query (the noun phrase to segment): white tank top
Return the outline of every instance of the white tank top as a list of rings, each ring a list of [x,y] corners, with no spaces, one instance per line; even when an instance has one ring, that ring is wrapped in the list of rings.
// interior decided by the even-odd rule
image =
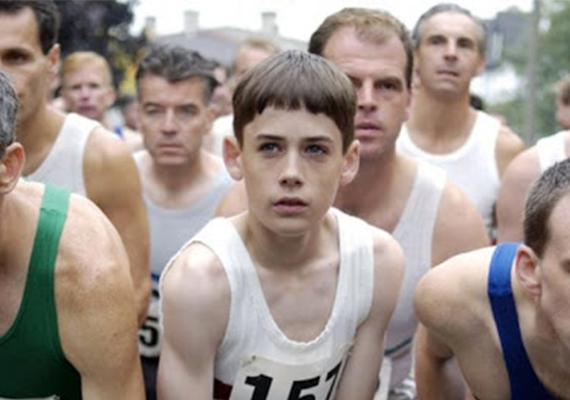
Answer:
[[[462,147],[451,153],[439,155],[428,153],[416,146],[411,139],[406,126],[402,127],[397,143],[398,150],[407,155],[426,161],[443,169],[447,172],[449,179],[461,189],[478,209],[481,215],[489,233],[492,233],[494,214],[494,208],[500,184],[499,174],[495,156],[496,143],[501,123],[496,119],[483,112],[478,111],[474,126],[466,142]]]
[[[565,149],[565,139],[566,135],[570,135],[570,131],[562,131],[552,135],[541,139],[537,141],[536,146],[540,168],[540,172],[541,174],[552,165],[567,158],[568,156]]]
[[[158,323],[159,317],[159,298],[158,283],[161,273],[168,262],[186,242],[202,229],[214,216],[218,204],[227,191],[235,183],[223,166],[215,179],[209,192],[203,196],[200,200],[188,208],[178,209],[169,209],[158,206],[144,192],[143,195],[148,215],[151,243],[150,255],[152,287],[152,295],[146,320],[139,332],[139,350],[141,355],[148,357],[159,357],[162,337]],[[137,166],[139,169],[144,151],[139,151],[133,155]]]
[[[399,299],[388,328],[386,348],[385,354],[392,359],[392,374],[389,388],[393,388],[403,381],[410,372],[412,363],[411,345],[418,322],[414,312],[413,303],[413,295],[420,278],[432,268],[432,261],[433,232],[442,194],[446,184],[446,175],[443,170],[418,160],[418,170],[412,191],[409,197],[402,215],[392,234],[401,246],[405,255],[406,263],[405,275]]]
[[[26,177],[28,180],[57,185],[65,187],[71,191],[85,196],[86,192],[83,171],[83,158],[87,141],[92,131],[101,125],[99,123],[74,113],[70,113],[66,117],[63,125],[48,155],[39,167],[31,174]]]
[[[337,375],[341,373],[348,350],[352,344],[358,328],[369,315],[373,293],[373,228],[363,221],[333,209],[338,222],[340,261],[337,287],[331,315],[323,331],[314,339],[308,342],[291,341],[284,335],[271,315],[263,293],[256,269],[238,232],[227,219],[219,218],[212,221],[188,243],[199,242],[210,248],[222,263],[228,278],[231,291],[230,314],[224,338],[217,352],[215,363],[215,379],[233,387],[231,400],[242,395],[251,396],[262,373],[269,382],[269,400],[276,393],[288,393],[295,381],[311,379],[320,383],[306,393],[326,393],[321,398],[326,398],[326,394],[338,382]],[[165,276],[172,261],[162,275]]]

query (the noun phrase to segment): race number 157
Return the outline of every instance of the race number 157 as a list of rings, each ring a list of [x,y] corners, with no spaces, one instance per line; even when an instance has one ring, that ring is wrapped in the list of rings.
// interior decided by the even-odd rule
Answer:
[[[338,364],[327,373],[325,378],[321,381],[321,376],[317,376],[312,378],[300,380],[294,380],[291,384],[287,400],[330,400],[335,388],[342,365],[342,359]],[[273,381],[272,377],[262,374],[255,376],[247,376],[245,380],[245,384],[253,387],[254,389],[251,400],[266,400],[270,392]],[[326,397],[319,396],[320,393],[326,393]]]

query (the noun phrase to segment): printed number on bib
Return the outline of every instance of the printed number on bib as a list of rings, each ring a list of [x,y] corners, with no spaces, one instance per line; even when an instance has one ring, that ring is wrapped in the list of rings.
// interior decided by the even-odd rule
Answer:
[[[159,293],[157,289],[153,289],[152,294],[151,302],[146,320],[144,322],[138,333],[139,339],[139,351],[142,356],[149,357],[158,357],[160,353],[162,338],[159,320]]]
[[[283,364],[261,357],[254,356],[239,369],[232,390],[230,400],[330,400],[334,398],[334,394],[343,371],[348,347],[346,347],[330,358],[312,363],[299,365]]]

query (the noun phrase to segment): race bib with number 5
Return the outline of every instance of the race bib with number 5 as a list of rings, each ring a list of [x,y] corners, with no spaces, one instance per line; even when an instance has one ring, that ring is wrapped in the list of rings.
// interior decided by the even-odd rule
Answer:
[[[344,368],[348,352],[349,346],[345,346],[328,359],[316,361],[312,363],[299,365],[282,364],[259,356],[254,356],[242,365],[236,376],[231,394],[230,400],[329,400],[334,398],[334,394]]]
[[[153,288],[150,304],[147,316],[142,327],[138,330],[139,342],[139,351],[142,356],[149,357],[159,357],[162,343],[162,333],[159,318],[159,293],[158,289]]]

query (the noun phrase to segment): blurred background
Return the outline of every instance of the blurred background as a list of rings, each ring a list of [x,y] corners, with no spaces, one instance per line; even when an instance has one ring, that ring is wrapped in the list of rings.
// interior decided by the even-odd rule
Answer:
[[[217,61],[229,70],[238,43],[251,36],[268,36],[284,49],[294,48],[305,49],[310,35],[328,14],[346,6],[381,7],[403,21],[411,31],[420,14],[439,1],[381,1],[252,0],[57,0],[62,15],[60,39],[63,56],[77,50],[93,50],[105,56],[113,67],[114,82],[121,93],[134,93],[134,74],[137,59],[143,46],[155,41],[174,43],[190,47]],[[503,116],[528,144],[532,144],[540,137],[556,131],[557,127],[553,111],[555,94],[553,85],[570,71],[570,0],[496,0],[491,1],[455,1],[485,21],[488,33],[487,65],[484,73],[472,83],[472,92],[483,100],[483,107],[489,112]]]

